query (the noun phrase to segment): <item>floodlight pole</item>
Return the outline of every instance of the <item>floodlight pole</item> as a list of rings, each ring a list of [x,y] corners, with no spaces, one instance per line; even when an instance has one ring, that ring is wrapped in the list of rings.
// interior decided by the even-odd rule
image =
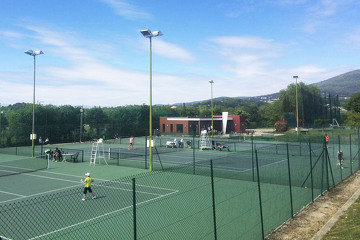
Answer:
[[[143,35],[145,38],[149,38],[150,42],[150,97],[149,116],[149,170],[152,171],[153,169],[153,163],[152,144],[152,38],[155,37],[163,35],[161,32],[162,31],[157,31],[151,32],[151,30],[147,29],[146,30],[142,30],[140,31]]]
[[[34,50],[28,50],[24,52],[29,55],[34,57],[34,73],[33,90],[33,107],[32,112],[33,110],[32,117],[32,133],[31,137],[32,143],[32,156],[33,158],[35,154],[34,153],[35,146],[34,143],[34,137],[35,119],[35,73],[36,59],[36,55],[39,55],[44,53],[40,50],[32,51]]]
[[[82,135],[83,121],[83,111],[84,111],[82,107],[80,110],[80,140],[79,138],[80,142],[81,144],[82,142]]]
[[[296,114],[297,130],[297,137],[299,134],[299,126],[298,121],[299,123],[298,114],[299,114],[298,111],[298,95],[297,86],[297,82],[298,76],[293,76],[293,77],[296,81]]]
[[[149,38],[150,42],[150,98],[149,117],[149,151],[150,163],[149,170],[152,171],[153,169],[153,164],[152,145],[152,37]]]
[[[0,113],[0,147],[2,145],[3,141],[3,137],[2,122],[2,116],[4,112],[1,110]]]
[[[213,138],[214,127],[213,126],[213,85],[214,81],[212,80],[211,80],[209,82],[211,85],[211,117],[212,121],[211,119],[211,124],[212,138]]]

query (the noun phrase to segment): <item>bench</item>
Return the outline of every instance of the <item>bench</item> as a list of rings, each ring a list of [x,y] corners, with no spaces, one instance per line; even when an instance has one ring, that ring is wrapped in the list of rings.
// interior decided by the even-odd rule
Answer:
[[[78,160],[79,152],[76,152],[76,153],[70,156],[70,161],[73,162],[78,162]]]

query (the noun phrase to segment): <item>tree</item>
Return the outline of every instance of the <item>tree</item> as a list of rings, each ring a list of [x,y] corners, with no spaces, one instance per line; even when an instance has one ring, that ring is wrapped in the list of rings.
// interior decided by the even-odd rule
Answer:
[[[287,89],[280,91],[280,95],[278,101],[280,101],[279,107],[280,107],[282,113],[288,113],[292,112],[296,117],[296,102],[298,105],[298,114],[299,119],[302,119],[305,124],[313,124],[316,118],[317,113],[322,111],[323,106],[320,91],[317,87],[310,85],[305,85],[304,83],[300,82],[297,87],[298,91],[298,98],[296,101],[296,84],[292,84],[288,85]]]
[[[347,126],[354,127],[360,127],[360,112],[350,111],[348,112],[347,113],[347,120],[346,118],[345,123]]]
[[[360,111],[360,92],[353,94],[349,100],[350,101],[346,102],[345,106],[344,107],[346,110],[355,112],[359,113]]]

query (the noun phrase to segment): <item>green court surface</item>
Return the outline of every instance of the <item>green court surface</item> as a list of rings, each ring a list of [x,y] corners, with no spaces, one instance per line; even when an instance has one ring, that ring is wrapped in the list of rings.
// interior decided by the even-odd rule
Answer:
[[[90,166],[91,143],[54,145],[45,147],[58,147],[66,152],[80,151],[82,155],[78,162],[50,162],[49,168],[33,171],[21,168],[16,164],[9,164],[16,159],[30,159],[19,155],[13,155],[14,149],[10,149],[11,154],[0,154],[0,171],[5,172],[0,179],[0,210],[2,214],[0,221],[0,236],[5,239],[79,239],[88,235],[93,239],[134,239],[134,234],[139,239],[214,239],[215,228],[219,239],[262,239],[262,228],[266,235],[285,222],[329,188],[331,188],[359,168],[358,149],[344,144],[340,147],[346,152],[343,168],[336,164],[336,148],[330,145],[325,159],[321,143],[311,152],[304,146],[257,143],[257,151],[253,152],[249,143],[238,143],[247,151],[201,151],[197,149],[165,149],[159,154],[154,154],[154,171],[147,170],[149,159],[145,148],[135,144],[135,150],[127,150],[127,143],[104,143],[104,151],[107,158],[96,162],[96,166]],[[95,181],[91,187],[98,198],[94,199],[88,193],[86,201],[81,201],[83,186],[79,179],[84,179],[87,171]],[[128,158],[109,158],[115,149]],[[40,167],[46,165],[46,158],[37,158],[36,163],[40,162]],[[30,148],[16,149],[22,154]]]

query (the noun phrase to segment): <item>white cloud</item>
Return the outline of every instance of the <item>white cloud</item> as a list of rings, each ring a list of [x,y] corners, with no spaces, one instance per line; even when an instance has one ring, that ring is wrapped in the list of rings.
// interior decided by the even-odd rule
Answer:
[[[353,49],[359,49],[360,47],[360,27],[359,27],[355,29],[342,41],[345,43],[346,47]]]
[[[113,8],[115,12],[119,15],[131,20],[140,19],[149,19],[152,17],[151,14],[147,13],[147,12],[140,9],[136,6],[131,4],[124,0],[100,0],[103,2],[107,4],[112,8]]]
[[[326,25],[328,29],[330,24],[329,19],[334,16],[340,11],[342,11],[342,8],[350,5],[354,0],[345,0],[341,1],[335,0],[321,0],[319,1],[310,1],[306,10],[304,19],[306,19],[303,29],[306,32],[312,34],[316,33],[319,29]]]
[[[152,44],[152,48],[153,52],[154,53],[165,58],[170,59],[178,60],[184,62],[194,62],[196,59],[194,55],[190,52],[174,44],[163,41],[161,38],[157,38],[152,40],[155,42],[156,40],[156,44]],[[147,49],[149,48],[149,44],[147,41],[145,44],[143,40],[143,49]]]
[[[236,37],[231,36],[227,37],[220,37],[209,40],[214,43],[213,50],[223,58],[221,59],[225,62],[224,69],[233,73],[240,78],[251,76],[262,75],[269,70],[265,69],[271,64],[271,60],[280,56],[282,49],[281,45],[270,39],[266,39],[257,37]]]

